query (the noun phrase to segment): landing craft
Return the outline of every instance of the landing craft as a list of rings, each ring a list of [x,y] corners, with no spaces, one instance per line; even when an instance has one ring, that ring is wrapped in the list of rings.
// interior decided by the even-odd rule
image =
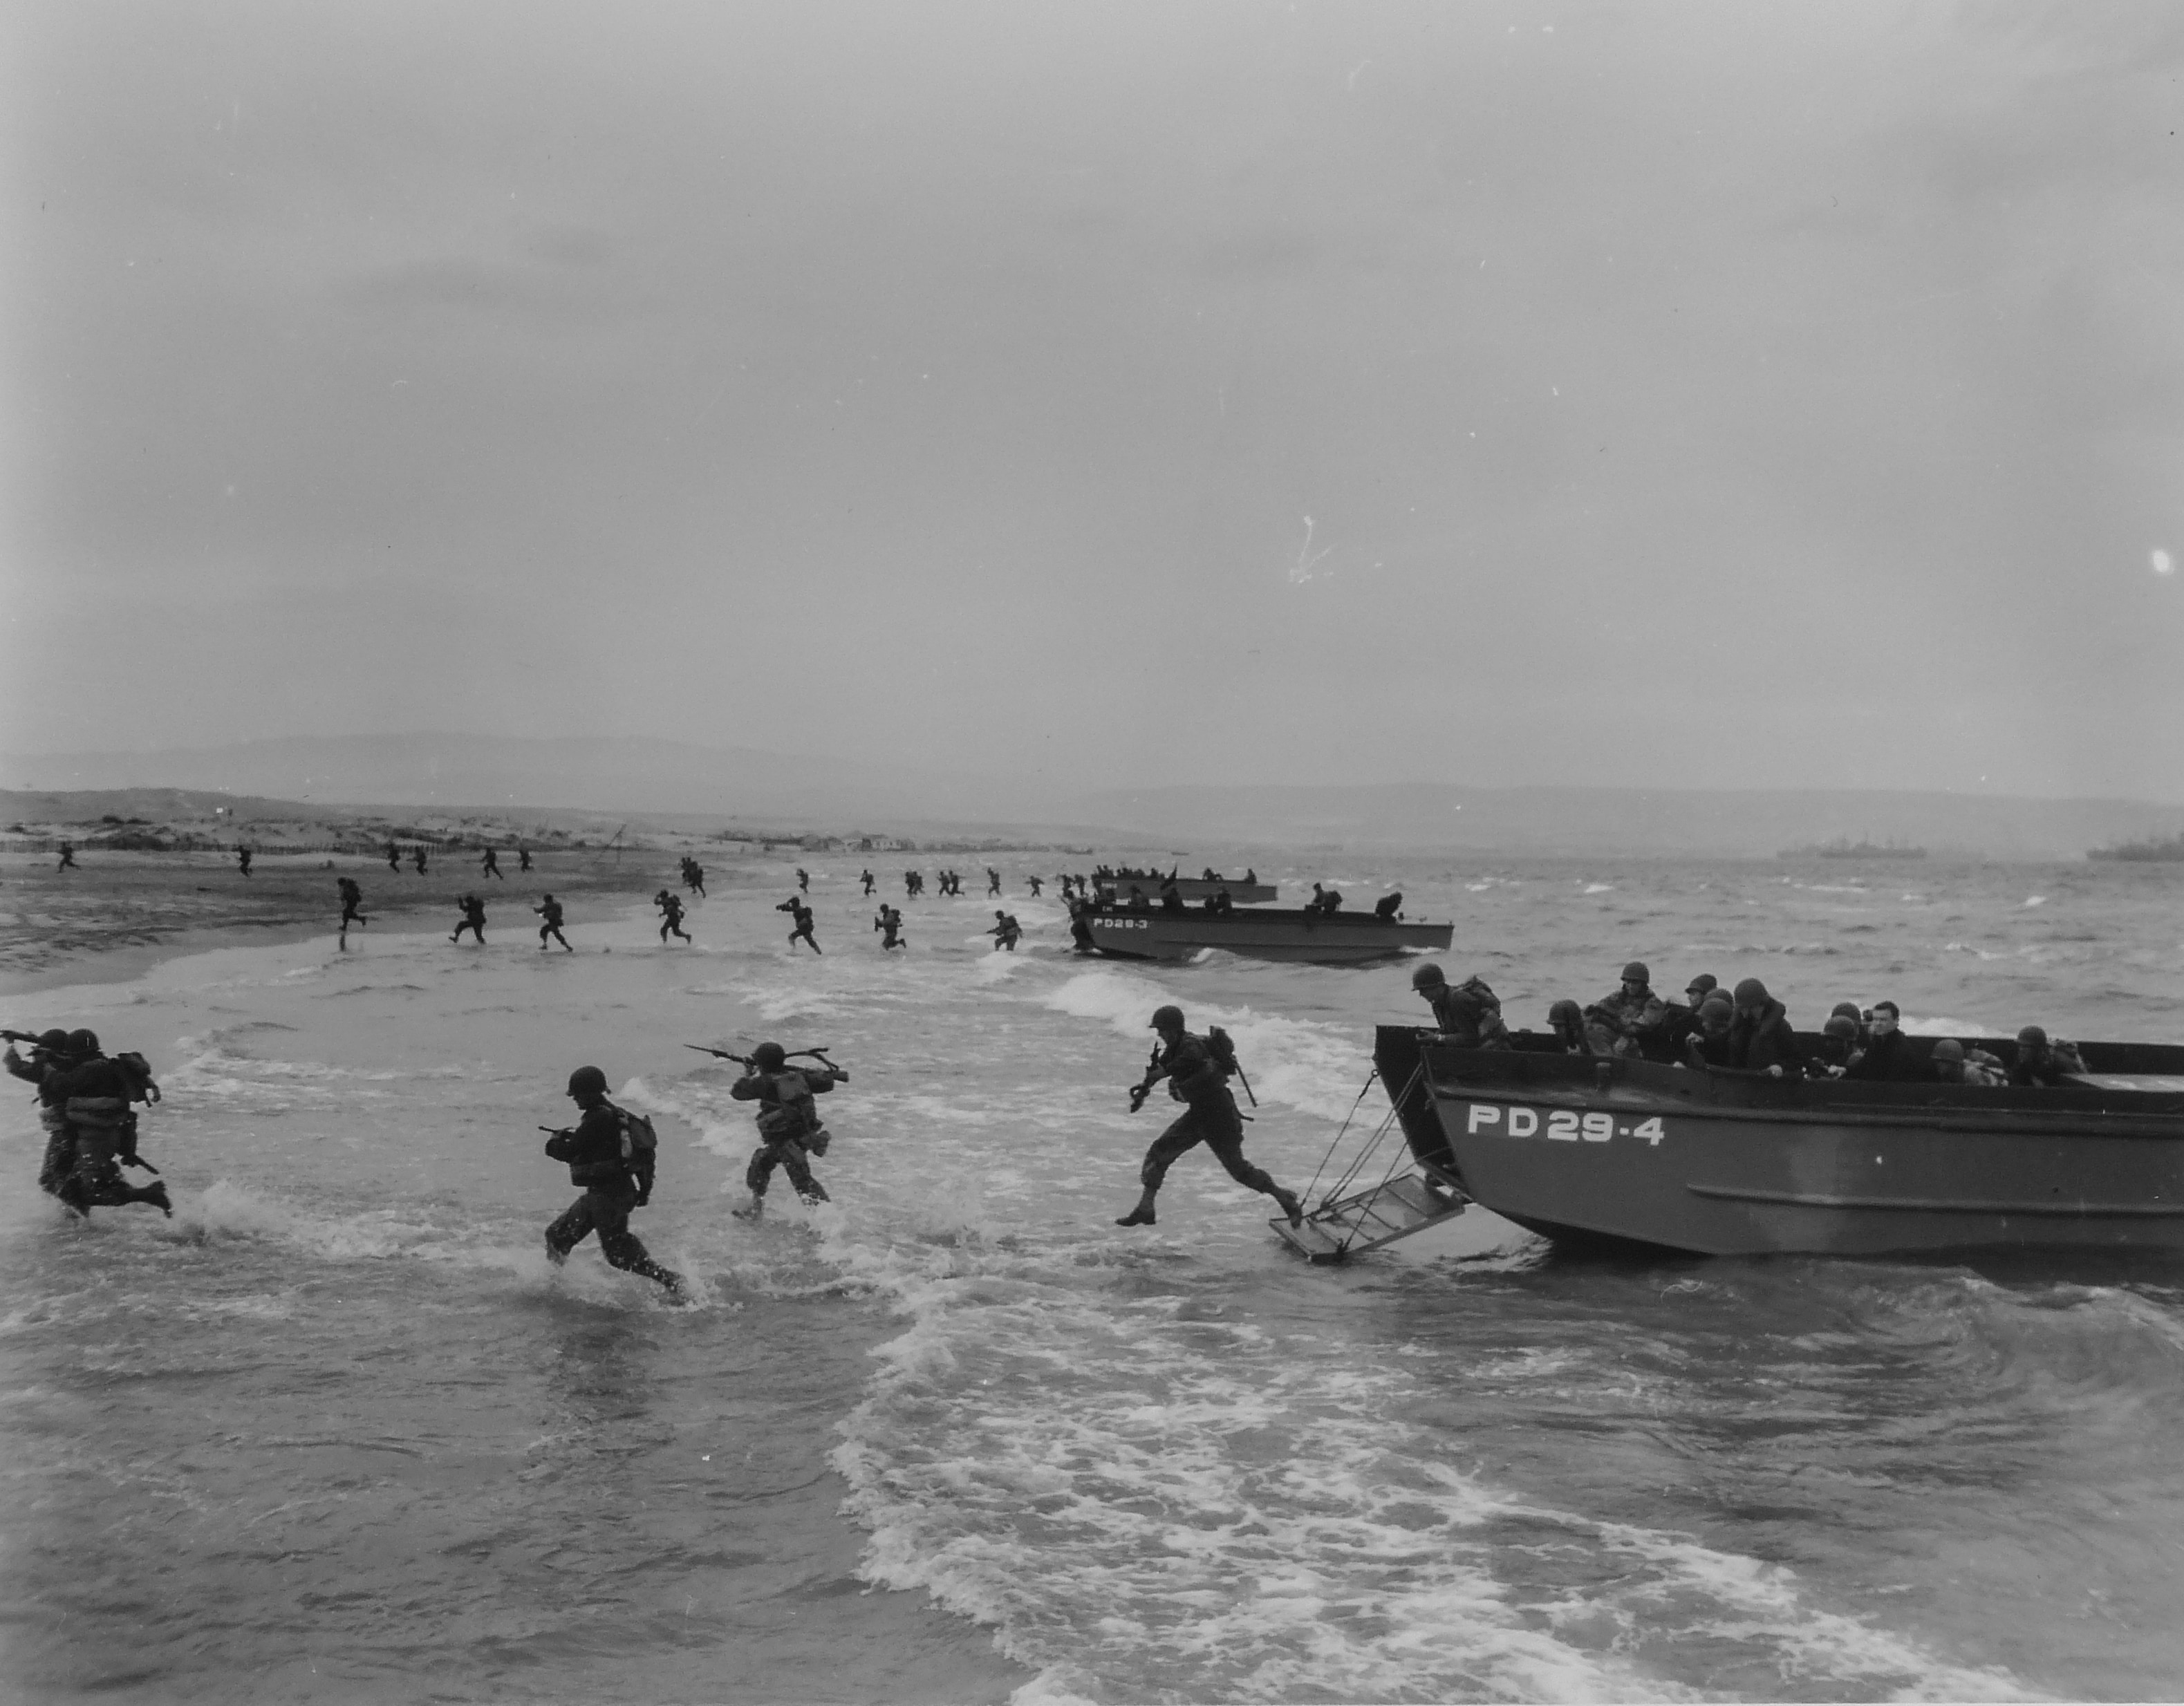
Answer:
[[[1521,1032],[1507,1051],[1454,1048],[1431,1031],[1380,1026],[1374,1056],[1418,1172],[1308,1214],[1303,1229],[1276,1231],[1318,1260],[1391,1240],[1475,1203],[1552,1239],[1707,1254],[1959,1255],[1980,1250],[2184,1251],[2184,1047],[2081,1042],[2086,1072],[2056,1087],[1983,1087],[1714,1074],[1634,1059],[1565,1054],[1556,1037]],[[1981,1037],[1979,1046],[2012,1059],[2014,1041]],[[1940,1039],[1914,1037],[1921,1053]]]
[[[1249,908],[1219,914],[1197,911],[1095,910],[1083,914],[1094,950],[1109,957],[1184,962],[1207,947],[1261,959],[1329,964],[1360,964],[1412,951],[1446,950],[1451,944],[1453,925],[1384,921],[1370,914],[1319,914],[1300,909]]]

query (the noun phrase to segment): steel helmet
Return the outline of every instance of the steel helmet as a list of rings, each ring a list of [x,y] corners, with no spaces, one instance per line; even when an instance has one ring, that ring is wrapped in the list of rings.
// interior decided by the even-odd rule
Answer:
[[[2021,1028],[2015,1041],[2022,1047],[2042,1048],[2048,1046],[2049,1039],[2043,1028],[2035,1024]]]
[[[1736,984],[1734,994],[1734,1003],[1740,1009],[1757,1008],[1767,1004],[1771,998],[1763,981],[1756,978],[1747,978]]]
[[[36,1047],[50,1053],[62,1053],[67,1051],[70,1038],[67,1031],[54,1027],[41,1034],[36,1039]]]
[[[760,1070],[769,1071],[778,1070],[785,1067],[787,1056],[782,1046],[776,1042],[768,1042],[760,1043],[754,1049],[752,1058],[754,1064]]]
[[[1690,994],[1696,992],[1702,1002],[1707,994],[1719,987],[1719,981],[1712,974],[1702,973],[1696,975],[1686,986],[1685,993]]]
[[[1823,1031],[1825,1035],[1847,1039],[1855,1039],[1858,1031],[1858,1022],[1850,1016],[1841,1014],[1832,1014],[1824,1024]]]
[[[1642,985],[1650,984],[1650,970],[1644,962],[1632,961],[1625,965],[1621,975],[1623,981],[1638,983]]]
[[[1157,1009],[1152,1016],[1149,1027],[1159,1031],[1172,1029],[1181,1031],[1184,1025],[1184,1016],[1180,1008],[1168,1003]]]
[[[1437,963],[1427,962],[1414,968],[1411,980],[1414,990],[1421,991],[1446,985],[1446,980],[1442,968]]]
[[[87,1029],[79,1029],[69,1034],[67,1043],[69,1053],[81,1057],[94,1057],[100,1053],[100,1043],[96,1033]]]
[[[1961,1061],[1966,1057],[1964,1044],[1958,1039],[1945,1037],[1937,1041],[1931,1048],[1931,1059],[1937,1060]]]
[[[607,1080],[602,1070],[593,1066],[588,1065],[578,1068],[571,1075],[567,1085],[568,1093],[574,1095],[589,1092],[603,1095],[607,1092]]]

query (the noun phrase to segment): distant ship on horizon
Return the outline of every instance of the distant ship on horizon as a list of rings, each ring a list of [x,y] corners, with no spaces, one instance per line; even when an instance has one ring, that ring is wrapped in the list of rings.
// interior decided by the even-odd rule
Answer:
[[[1825,842],[1784,849],[1777,857],[1784,859],[1813,858],[1841,859],[1922,859],[1927,857],[1926,848],[1897,841],[1877,844],[1862,838],[1854,843],[1846,836]]]
[[[2114,846],[2088,850],[2086,856],[2090,860],[2134,862],[2184,862],[2184,831],[2166,839],[2154,838],[2120,843]]]

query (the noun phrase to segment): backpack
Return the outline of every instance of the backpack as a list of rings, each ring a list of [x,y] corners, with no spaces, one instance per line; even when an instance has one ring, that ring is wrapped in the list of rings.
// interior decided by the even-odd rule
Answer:
[[[1239,1070],[1238,1058],[1234,1040],[1224,1029],[1217,1025],[1210,1027],[1204,1039],[1208,1052],[1224,1080],[1235,1075]]]
[[[638,1183],[641,1195],[649,1197],[654,1181],[657,1147],[656,1132],[649,1117],[625,1109],[609,1103],[608,1106],[620,1123],[622,1161]]]
[[[793,1142],[815,1155],[823,1156],[831,1140],[816,1111],[816,1100],[801,1073],[791,1068],[770,1075],[776,1101],[755,1117],[761,1141],[769,1144],[783,1141]],[[793,1079],[793,1088],[783,1081]]]

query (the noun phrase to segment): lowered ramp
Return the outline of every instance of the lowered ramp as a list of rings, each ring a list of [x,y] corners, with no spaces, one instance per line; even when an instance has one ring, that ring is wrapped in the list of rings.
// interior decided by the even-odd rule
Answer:
[[[1471,1201],[1452,1176],[1423,1164],[1418,1172],[1391,1177],[1362,1191],[1323,1202],[1296,1226],[1279,1216],[1268,1223],[1287,1242],[1315,1263],[1327,1264],[1381,1247],[1460,1215]]]

